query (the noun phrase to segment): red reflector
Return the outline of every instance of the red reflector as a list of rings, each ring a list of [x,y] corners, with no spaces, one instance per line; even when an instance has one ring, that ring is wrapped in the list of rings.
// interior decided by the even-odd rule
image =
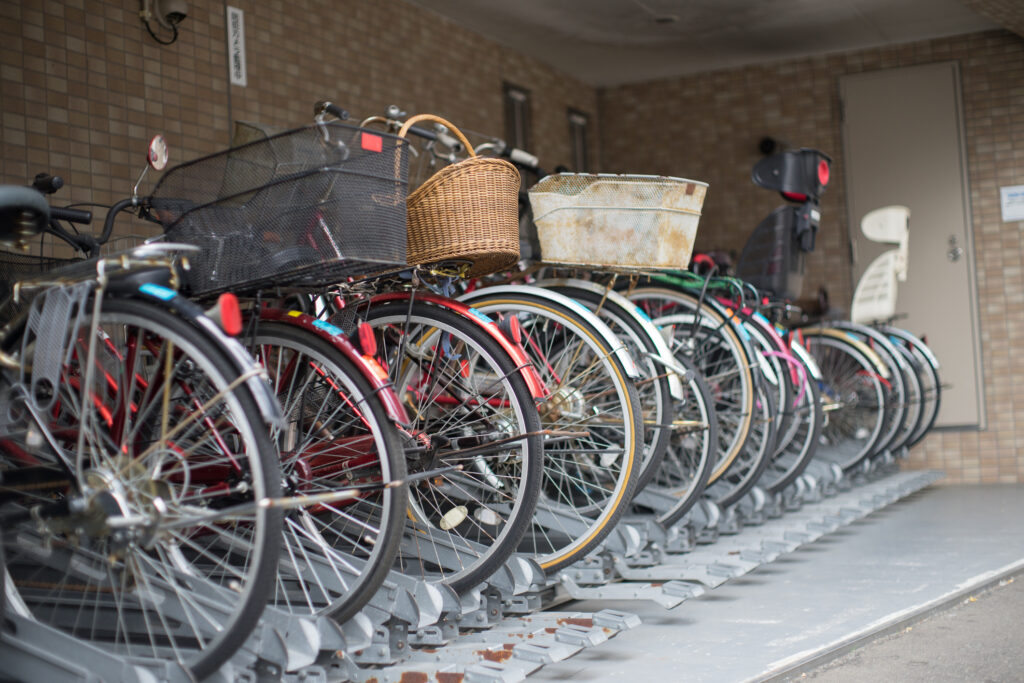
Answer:
[[[231,336],[236,336],[242,332],[242,316],[239,303],[237,297],[231,293],[223,293],[218,299],[219,318],[221,326],[225,333]]]
[[[518,345],[522,343],[522,336],[521,325],[518,317],[513,315],[509,319],[509,329],[511,340],[514,343]]]
[[[518,345],[521,344],[522,338],[521,324],[515,315],[510,314],[506,316],[504,315],[500,316],[498,326],[505,338]]]
[[[382,152],[383,146],[383,139],[381,136],[365,132],[361,132],[361,145],[362,149],[373,152]]]
[[[373,357],[377,355],[377,347],[375,335],[373,329],[368,323],[363,322],[358,325],[358,336],[361,349],[365,355]]]
[[[807,200],[807,194],[788,192],[782,192],[781,194],[787,199],[798,202],[803,202]]]
[[[828,184],[830,177],[830,168],[828,162],[824,160],[820,160],[818,166],[818,178],[819,182],[822,186],[826,186]]]

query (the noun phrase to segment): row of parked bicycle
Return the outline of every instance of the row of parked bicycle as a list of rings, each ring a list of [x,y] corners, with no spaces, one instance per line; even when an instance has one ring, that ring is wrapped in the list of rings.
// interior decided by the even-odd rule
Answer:
[[[537,160],[492,138],[474,147],[458,129],[438,117],[375,117],[350,126],[339,108],[321,102],[314,125],[269,135],[166,171],[148,197],[134,196],[111,207],[96,240],[62,224],[89,221],[89,212],[47,204],[60,179],[43,175],[28,187],[0,187],[0,243],[23,250],[35,235],[54,235],[81,252],[73,260],[3,251],[3,323],[0,338],[0,508],[4,629],[44,628],[51,648],[75,641],[119,657],[177,661],[198,679],[213,674],[244,642],[262,615],[314,615],[349,621],[395,574],[465,592],[480,586],[515,553],[533,559],[551,577],[595,551],[624,515],[646,515],[665,527],[681,522],[701,499],[732,507],[757,488],[783,496],[813,461],[835,464],[851,476],[882,467],[926,435],[938,412],[940,387],[935,359],[921,340],[896,327],[838,322],[792,325],[791,297],[818,226],[817,202],[828,183],[828,158],[812,149],[783,152],[757,164],[753,180],[790,201],[758,229],[733,278],[686,272],[706,185],[681,178],[556,173],[521,194],[519,168],[538,173]],[[117,254],[104,251],[118,213],[127,210],[162,225],[162,238]],[[409,193],[409,160],[436,171]],[[150,164],[162,171],[167,150],[157,138],[149,149]],[[519,238],[542,252],[524,261]]]

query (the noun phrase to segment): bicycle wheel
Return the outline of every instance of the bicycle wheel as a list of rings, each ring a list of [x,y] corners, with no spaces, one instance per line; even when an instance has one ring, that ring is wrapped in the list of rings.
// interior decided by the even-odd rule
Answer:
[[[933,426],[938,414],[941,403],[941,384],[938,371],[939,367],[938,362],[934,355],[921,339],[902,329],[889,326],[879,328],[896,343],[909,351],[917,361],[918,376],[921,386],[921,399],[922,405],[920,422],[904,445],[908,449],[920,442]]]
[[[866,352],[866,347],[848,338],[844,332],[825,329],[803,329],[806,348],[818,364],[821,374],[820,386],[825,417],[821,440],[816,456],[838,465],[845,471],[851,471],[876,452],[876,445],[885,423],[886,393],[878,367]]]
[[[285,424],[272,432],[280,450],[286,496],[310,495],[403,479],[406,475],[403,440],[372,386],[350,359],[315,333],[293,324],[261,320],[247,341],[255,358],[266,368],[285,415]],[[352,500],[293,509],[285,512],[281,562],[278,569],[277,588],[272,604],[297,614],[327,614],[342,623],[361,609],[381,585],[394,563],[405,524],[405,513],[408,500],[405,486],[366,492]]]
[[[642,490],[654,477],[664,457],[670,441],[673,427],[674,409],[668,369],[655,360],[660,355],[657,343],[648,332],[619,301],[620,295],[612,291],[604,294],[568,284],[553,283],[551,288],[583,304],[597,315],[625,345],[632,355],[640,372],[640,377],[635,383],[642,413],[644,428],[644,449],[635,490]],[[547,286],[543,281],[537,286]],[[636,306],[625,300],[630,307]]]
[[[468,590],[486,580],[515,550],[528,527],[536,505],[542,478],[542,446],[539,418],[529,390],[518,369],[500,345],[475,322],[438,305],[402,300],[371,304],[359,313],[376,332],[377,348],[412,421],[411,429],[417,444],[406,450],[409,473],[417,473],[460,464],[463,470],[442,473],[409,487],[408,519],[396,565],[398,571],[421,578],[443,582],[457,591]]]
[[[748,438],[740,452],[723,474],[707,488],[707,495],[724,509],[738,502],[757,485],[768,466],[776,443],[776,427],[775,416],[778,410],[774,393],[763,382],[758,382],[755,388],[754,414]]]
[[[671,336],[670,346],[677,358],[684,357],[691,359],[710,389],[718,423],[719,445],[718,455],[709,481],[714,482],[723,475],[742,450],[751,430],[755,410],[756,378],[753,370],[757,363],[750,350],[727,319],[710,306],[701,306],[699,315],[695,312],[697,307],[696,299],[684,292],[666,288],[645,288],[630,291],[627,297],[654,319],[655,324],[668,329]]]
[[[105,297],[98,320],[80,311],[82,327],[71,326],[65,339],[26,339],[20,359],[34,374],[47,345],[59,344],[65,359],[58,384],[27,382],[36,389],[27,395],[23,384],[5,372],[3,390],[6,425],[0,444],[0,468],[5,474],[0,491],[8,607],[104,650],[130,657],[175,659],[200,679],[213,673],[241,645],[256,624],[272,588],[279,548],[280,513],[253,503],[281,493],[276,455],[255,401],[236,368],[212,340],[188,322],[166,310],[141,301]]]
[[[687,357],[676,358],[689,372],[684,384],[687,393],[683,402],[677,403],[671,436],[665,455],[648,486],[639,491],[634,499],[634,507],[643,512],[653,512],[658,523],[667,528],[681,520],[705,492],[718,451],[718,428],[711,393],[705,381]],[[651,507],[648,491],[654,496],[660,493],[669,495],[673,500],[672,505]]]
[[[888,375],[882,385],[886,391],[886,408],[884,414],[884,424],[875,446],[876,455],[898,448],[900,444],[900,433],[904,428],[910,409],[910,396],[907,377],[912,371],[902,356],[882,333],[870,327],[847,321],[834,321],[829,323],[830,327],[841,330],[867,345],[885,364],[888,369]]]
[[[778,379],[778,398],[777,445],[758,484],[769,493],[779,493],[793,482],[804,470],[813,458],[823,423],[819,390],[801,356],[807,352],[795,341],[786,342],[780,337],[771,323],[764,316],[742,314],[747,328],[766,360],[772,362],[772,367]]]
[[[550,390],[550,395],[539,407],[543,427],[564,434],[544,444],[544,485],[531,533],[525,537],[519,551],[529,554],[550,574],[583,558],[607,536],[630,504],[643,451],[643,422],[636,389],[620,359],[607,341],[611,330],[599,330],[568,303],[559,303],[556,293],[533,294],[528,287],[517,287],[515,292],[479,290],[472,294],[472,306],[486,313],[516,316],[522,331],[523,347]],[[564,436],[579,432],[586,436]]]

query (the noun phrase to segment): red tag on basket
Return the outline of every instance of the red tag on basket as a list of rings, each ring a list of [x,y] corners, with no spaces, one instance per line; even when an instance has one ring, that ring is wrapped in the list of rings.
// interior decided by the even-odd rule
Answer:
[[[382,152],[383,146],[383,137],[365,132],[361,132],[361,147],[365,150],[375,152]]]

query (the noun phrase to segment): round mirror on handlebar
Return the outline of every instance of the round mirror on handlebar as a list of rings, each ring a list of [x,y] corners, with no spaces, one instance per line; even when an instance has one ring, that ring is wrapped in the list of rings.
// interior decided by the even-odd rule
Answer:
[[[149,166],[158,171],[163,170],[167,165],[169,154],[168,147],[164,137],[159,134],[153,137],[149,144],[147,159]]]

